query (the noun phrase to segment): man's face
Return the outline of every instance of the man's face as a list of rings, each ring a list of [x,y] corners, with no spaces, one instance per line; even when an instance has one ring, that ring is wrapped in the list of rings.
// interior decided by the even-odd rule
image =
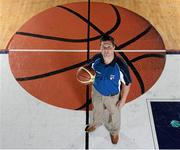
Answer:
[[[102,41],[100,46],[101,52],[104,58],[105,57],[110,57],[114,56],[114,51],[115,47],[111,41]]]

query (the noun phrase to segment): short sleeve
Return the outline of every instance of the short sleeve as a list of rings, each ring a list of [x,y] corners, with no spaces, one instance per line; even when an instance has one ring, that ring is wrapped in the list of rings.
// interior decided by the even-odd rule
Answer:
[[[93,68],[93,65],[94,63],[97,59],[102,57],[101,54],[102,53],[99,53],[95,55],[91,58],[90,59],[87,64],[87,66],[91,66],[89,67]]]

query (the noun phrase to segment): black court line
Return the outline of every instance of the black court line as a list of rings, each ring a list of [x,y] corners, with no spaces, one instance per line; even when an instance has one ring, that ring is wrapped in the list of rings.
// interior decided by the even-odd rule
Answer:
[[[165,58],[165,55],[161,54],[146,54],[142,55],[132,59],[132,60],[129,61],[134,62],[135,62],[145,58],[153,58],[151,57],[156,58]]]
[[[152,28],[151,24],[149,27],[148,27],[142,32],[134,37],[128,41],[122,44],[117,47],[119,49],[121,49],[133,43],[148,33]]]
[[[113,9],[116,15],[116,22],[114,26],[108,31],[104,32],[100,30],[97,26],[92,23],[91,22],[90,20],[89,25],[101,35],[91,38],[90,37],[90,41],[94,40],[98,40],[103,34],[110,34],[114,32],[119,26],[121,22],[121,18],[117,9],[114,5],[109,5],[112,6]],[[81,19],[86,23],[89,21],[84,17],[78,13],[74,11],[73,10],[63,6],[56,6],[62,8],[70,12],[71,13],[72,13],[77,16]]]
[[[90,15],[91,11],[89,10],[91,10],[90,5],[91,7],[90,2],[90,0],[88,0],[88,15],[87,30],[87,63],[90,59],[90,53],[89,55],[90,51]],[[85,149],[89,149],[89,133],[87,132],[85,132]],[[89,123],[89,105],[86,105],[86,125],[90,124]],[[86,103],[88,103],[90,95],[89,90],[89,85],[86,85]]]
[[[143,94],[145,92],[145,88],[144,83],[142,79],[142,78],[137,70],[133,64],[124,53],[119,52],[119,53],[123,58],[131,69],[135,75],[137,79],[141,90],[141,94]]]
[[[84,104],[78,108],[74,109],[77,110],[81,110],[87,107],[86,106],[86,105],[90,105],[92,103],[92,99],[89,99],[87,103]]]
[[[26,81],[38,79],[47,77],[61,73],[71,70],[75,68],[81,67],[81,66],[86,64],[87,62],[88,64],[88,61],[84,61],[82,62],[77,64],[71,65],[71,66],[60,69],[46,73],[32,76],[28,77],[26,77],[16,78],[17,81]]]
[[[58,41],[69,42],[76,42],[78,43],[83,42],[87,42],[88,40],[87,38],[81,39],[71,39],[59,37],[51,36],[47,35],[37,34],[26,32],[16,32],[16,34],[26,36],[30,36],[30,37],[46,39]],[[120,19],[119,13],[116,7],[112,5],[111,5],[116,15],[116,22],[114,26],[108,31],[105,32],[105,33],[99,29],[96,25],[90,22],[90,26],[99,33],[99,35],[94,37],[89,38],[90,41],[98,40],[103,34],[110,34],[114,32],[119,26],[121,22],[121,17]],[[78,17],[83,21],[86,23],[88,23],[88,20],[84,17],[78,13],[74,11],[73,10],[63,6],[56,6],[63,9],[64,9]]]
[[[123,58],[126,62],[133,72],[137,79],[141,90],[141,94],[143,94],[145,92],[145,88],[144,83],[141,76],[133,64],[123,52],[119,52],[119,53]],[[116,46],[116,49],[121,49],[127,46],[136,41],[145,35],[151,30],[152,26],[147,27],[143,32],[142,32],[134,37],[130,40],[118,46]]]

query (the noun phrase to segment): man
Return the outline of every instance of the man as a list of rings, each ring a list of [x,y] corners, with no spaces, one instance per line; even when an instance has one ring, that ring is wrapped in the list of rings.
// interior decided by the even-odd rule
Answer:
[[[91,132],[104,123],[105,127],[109,131],[112,143],[116,145],[119,139],[120,121],[120,111],[123,106],[124,106],[130,89],[131,83],[131,78],[128,69],[127,65],[114,53],[115,47],[114,39],[111,36],[105,35],[101,37],[100,41],[100,45],[101,53],[96,55],[92,58],[91,66],[96,72],[95,81],[94,79],[92,90],[93,115],[92,123],[86,127],[85,131],[87,132]],[[105,122],[103,118],[105,108],[109,112],[108,121]]]

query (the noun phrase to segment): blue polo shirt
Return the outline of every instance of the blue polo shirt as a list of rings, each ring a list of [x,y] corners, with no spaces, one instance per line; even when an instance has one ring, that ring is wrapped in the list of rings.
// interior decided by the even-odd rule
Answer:
[[[101,94],[105,96],[115,95],[116,94],[120,93],[121,88],[121,83],[128,85],[130,82],[131,84],[131,79],[129,71],[127,66],[125,62],[115,55],[114,59],[113,60],[110,64],[105,64],[104,61],[102,54],[101,53],[96,55],[91,59],[91,63],[89,65],[95,70],[96,74],[95,79],[93,85],[96,90]]]

